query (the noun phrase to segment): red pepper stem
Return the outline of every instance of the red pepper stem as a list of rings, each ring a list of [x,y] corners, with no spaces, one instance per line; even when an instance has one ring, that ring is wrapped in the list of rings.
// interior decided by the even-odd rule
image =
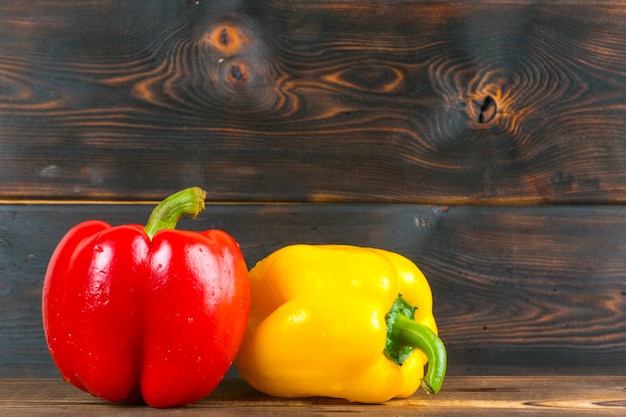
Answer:
[[[178,222],[182,216],[187,214],[194,218],[205,208],[204,201],[206,197],[206,192],[198,187],[191,187],[171,195],[165,199],[154,208],[144,229],[151,240],[159,230],[168,229],[175,229]]]
[[[426,374],[422,380],[421,386],[428,394],[436,394],[442,386],[446,371],[447,363],[447,356],[445,347],[442,341],[430,328],[403,315],[398,314],[394,320],[392,332],[395,336],[398,343],[407,346],[412,346],[422,351],[428,357],[428,365]]]

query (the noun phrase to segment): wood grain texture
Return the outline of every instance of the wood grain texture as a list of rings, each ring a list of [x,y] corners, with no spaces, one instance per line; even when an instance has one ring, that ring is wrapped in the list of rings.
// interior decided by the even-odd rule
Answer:
[[[623,1],[512,2],[408,1],[196,1],[47,0],[7,1],[0,3],[0,193],[3,198],[156,199],[188,185],[204,186],[213,201],[405,202],[433,204],[526,202],[623,203],[626,199],[626,142],[622,139],[626,126],[626,11]]]
[[[276,205],[209,205],[197,220],[182,220],[179,228],[197,230],[220,228],[232,234],[240,244],[249,267],[281,246],[294,243],[336,243],[378,247],[401,253],[416,262],[428,277],[434,296],[434,310],[449,356],[448,375],[564,375],[589,374],[622,375],[626,374],[626,319],[626,258],[626,208],[577,206],[511,207],[384,205],[348,205],[288,204]],[[6,205],[0,208],[0,377],[50,377],[58,374],[45,347],[40,314],[41,285],[49,257],[64,233],[78,221],[96,218],[115,224],[145,222],[153,206],[147,205]]]
[[[615,416],[624,414],[626,405],[626,378],[620,377],[449,377],[439,395],[429,396],[420,391],[407,399],[393,400],[381,405],[366,405],[326,398],[296,399],[279,399],[266,396],[257,392],[240,379],[226,378],[215,391],[201,401],[183,408],[160,410],[150,408],[107,403],[91,396],[58,379],[34,379],[0,380],[0,414],[6,417],[30,415],[37,416],[52,415],[56,416],[77,415],[88,417],[95,416],[203,416],[217,414],[221,416],[281,416],[336,415],[348,413],[361,416],[471,416],[488,417],[540,415],[551,416]]]

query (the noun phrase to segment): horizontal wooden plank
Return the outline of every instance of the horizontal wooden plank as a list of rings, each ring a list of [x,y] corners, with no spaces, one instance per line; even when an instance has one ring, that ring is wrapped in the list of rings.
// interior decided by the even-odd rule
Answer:
[[[449,377],[439,395],[427,396],[422,390],[407,399],[393,400],[381,405],[365,405],[327,398],[295,399],[279,399],[266,396],[255,391],[240,379],[232,378],[225,379],[215,391],[201,401],[183,408],[158,410],[145,407],[106,403],[87,394],[58,379],[0,379],[0,414],[6,417],[55,415],[108,416],[204,416],[218,413],[222,416],[241,416],[245,415],[272,416],[335,415],[341,413],[368,416],[396,416],[400,415],[423,416],[471,416],[488,417],[540,415],[555,416],[611,416],[623,415],[626,410],[626,378],[602,376],[592,377],[477,377]]]
[[[233,204],[209,206],[196,220],[184,219],[178,226],[195,230],[218,228],[228,231],[239,241],[249,266],[281,247],[293,243],[335,243],[379,247],[401,253],[416,262],[428,277],[434,293],[434,310],[442,338],[449,349],[449,375],[626,374],[626,319],[626,207],[552,206],[544,207],[284,204],[276,205]],[[49,256],[64,233],[77,222],[92,218],[102,219],[113,224],[144,223],[152,209],[150,205],[80,205],[0,205],[0,373],[0,377],[50,377],[58,374],[47,352],[41,326],[40,307],[41,286]]]
[[[626,125],[626,9],[622,1],[474,1],[272,1],[203,1],[39,0],[25,1],[9,0],[0,3],[0,193],[4,198],[157,199],[187,185],[203,185],[212,201],[373,202],[401,202],[435,204],[474,202],[534,202],[623,203],[626,199],[626,143],[623,138]]]

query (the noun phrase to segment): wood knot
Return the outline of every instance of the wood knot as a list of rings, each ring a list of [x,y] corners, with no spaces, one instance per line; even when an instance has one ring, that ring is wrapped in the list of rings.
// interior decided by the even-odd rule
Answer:
[[[204,38],[205,42],[225,55],[232,55],[239,52],[248,40],[241,30],[231,25],[220,25],[208,33]]]
[[[497,105],[495,100],[492,96],[488,95],[480,98],[473,98],[468,101],[468,106],[469,116],[472,120],[481,124],[488,123],[492,121],[495,117],[498,110]]]
[[[236,61],[237,62],[232,62],[227,66],[226,75],[227,80],[235,87],[239,87],[243,85],[248,80],[249,76],[248,69],[246,64],[242,62]]]

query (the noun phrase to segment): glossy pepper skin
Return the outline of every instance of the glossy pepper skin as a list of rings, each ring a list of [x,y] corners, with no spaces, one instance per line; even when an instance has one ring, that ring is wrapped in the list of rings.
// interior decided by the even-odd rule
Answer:
[[[171,196],[168,204],[158,206],[147,226],[131,225],[112,226],[101,221],[89,221],[78,224],[65,235],[52,255],[45,277],[42,300],[43,322],[49,350],[64,379],[79,388],[101,398],[111,401],[143,402],[154,407],[182,406],[204,397],[216,387],[232,364],[244,335],[250,304],[247,268],[238,245],[230,235],[217,229],[200,232],[172,230],[181,214],[195,215],[204,208],[204,191],[193,187]]]
[[[247,332],[236,362],[240,374],[254,388],[269,395],[280,397],[298,397],[321,396],[340,398],[358,402],[377,403],[410,396],[422,385],[429,393],[436,393],[440,388],[446,369],[445,347],[436,334],[437,328],[432,312],[432,299],[430,287],[423,274],[410,260],[398,254],[378,249],[338,245],[315,246],[307,245],[292,245],[280,249],[258,263],[250,272],[252,304]],[[396,307],[407,303],[417,307],[412,319],[396,312]],[[384,352],[395,347],[401,366]],[[424,366],[430,358],[428,373],[424,378]],[[409,308],[409,317],[414,310]],[[404,323],[399,326],[394,321]]]

